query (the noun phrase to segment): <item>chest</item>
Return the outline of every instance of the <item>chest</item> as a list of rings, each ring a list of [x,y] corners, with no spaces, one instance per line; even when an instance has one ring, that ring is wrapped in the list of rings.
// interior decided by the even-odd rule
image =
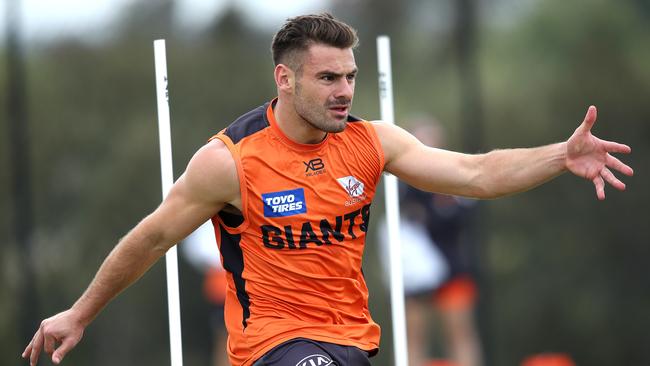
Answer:
[[[312,151],[296,151],[287,148],[280,143],[272,142],[242,156],[242,166],[245,176],[244,184],[250,213],[257,220],[278,222],[289,221],[319,221],[325,219],[335,220],[370,204],[376,190],[377,172],[373,170],[367,156],[360,152],[358,148],[349,144],[334,144]]]

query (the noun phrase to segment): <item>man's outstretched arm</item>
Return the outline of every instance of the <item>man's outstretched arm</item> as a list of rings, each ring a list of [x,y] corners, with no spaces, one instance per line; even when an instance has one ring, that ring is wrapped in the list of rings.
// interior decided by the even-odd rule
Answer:
[[[191,160],[185,173],[178,179],[161,205],[151,214],[144,219],[121,240],[107,257],[87,289],[71,308],[43,321],[21,356],[29,359],[32,366],[37,364],[41,351],[51,355],[53,363],[59,364],[63,358],[80,340],[86,327],[113,298],[143,275],[166,251],[223,208],[226,203],[238,205],[239,187],[235,165],[229,152],[221,141],[213,141],[199,150]]]
[[[628,176],[633,175],[633,170],[616,158],[610,153],[628,153],[632,150],[626,145],[599,139],[590,133],[596,119],[596,107],[590,106],[583,122],[566,142],[533,148],[495,150],[485,154],[471,155],[427,147],[405,131],[397,127],[382,123],[375,124],[385,154],[386,162],[385,170],[396,175],[407,183],[424,190],[433,192],[485,199],[494,198],[528,190],[568,171],[593,182],[599,199],[605,199],[604,188],[605,182],[620,190],[625,189],[625,184],[615,177],[611,170],[616,170]]]

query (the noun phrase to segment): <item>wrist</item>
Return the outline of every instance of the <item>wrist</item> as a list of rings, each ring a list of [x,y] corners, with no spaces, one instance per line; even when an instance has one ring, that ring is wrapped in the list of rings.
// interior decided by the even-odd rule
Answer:
[[[566,142],[562,142],[557,144],[558,157],[558,161],[561,163],[560,168],[562,172],[568,170],[568,160],[567,162],[568,154],[568,143]]]
[[[83,326],[84,328],[88,326],[93,320],[96,316],[96,313],[93,312],[84,304],[82,299],[79,299],[68,311],[70,316],[79,324]]]

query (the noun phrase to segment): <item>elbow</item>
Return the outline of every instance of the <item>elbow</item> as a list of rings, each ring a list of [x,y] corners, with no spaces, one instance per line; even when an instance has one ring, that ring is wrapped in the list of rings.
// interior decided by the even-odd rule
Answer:
[[[472,173],[468,173],[469,179],[467,180],[466,189],[470,193],[473,198],[484,200],[491,200],[500,198],[506,196],[510,193],[507,188],[507,182],[501,178],[502,174],[498,171],[498,167],[492,163],[493,158],[491,153],[485,154],[473,155],[467,170]]]
[[[523,191],[515,187],[509,186],[507,182],[498,183],[498,181],[483,180],[483,181],[472,184],[470,189],[473,198],[484,200],[492,200],[510,196],[517,193]]]
[[[466,187],[466,191],[468,191],[470,197],[483,200],[491,200],[500,198],[505,196],[509,193],[504,190],[502,186],[498,184],[497,185],[493,179],[490,179],[490,175],[481,173],[479,169],[479,173],[475,174],[469,181]]]
[[[483,164],[479,162],[470,167],[468,170],[472,173],[468,175],[469,179],[466,180],[461,194],[471,198],[485,200],[493,199],[499,197],[498,193],[494,191],[490,184],[486,174],[482,171]]]
[[[469,196],[472,198],[483,200],[490,200],[497,199],[506,195],[502,193],[489,188],[487,184],[477,184],[473,185],[469,192],[471,192]]]
[[[507,196],[508,194],[504,192],[485,191],[479,198],[483,200],[492,200],[501,198]]]

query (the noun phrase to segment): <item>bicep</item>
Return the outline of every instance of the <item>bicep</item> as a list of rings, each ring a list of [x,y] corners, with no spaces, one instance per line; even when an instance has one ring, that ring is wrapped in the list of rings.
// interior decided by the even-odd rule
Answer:
[[[426,146],[409,133],[400,127],[383,123],[376,123],[375,127],[379,136],[386,159],[385,170],[412,186],[426,191],[463,196],[477,196],[476,188],[473,184],[479,171],[478,166],[479,156],[460,153]]]

